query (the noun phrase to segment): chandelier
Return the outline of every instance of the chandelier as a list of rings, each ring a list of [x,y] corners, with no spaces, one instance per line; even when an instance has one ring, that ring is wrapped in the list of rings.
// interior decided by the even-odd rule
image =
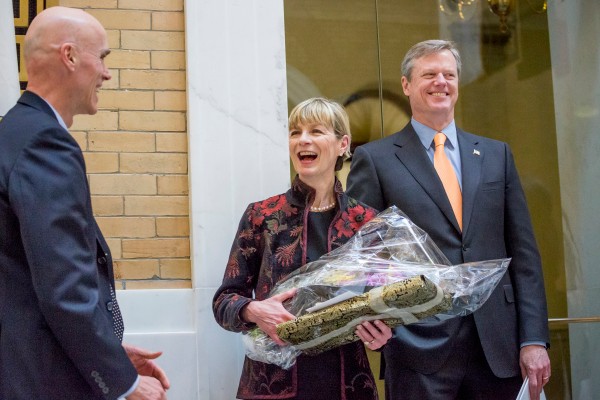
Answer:
[[[507,33],[509,29],[508,24],[508,15],[514,10],[517,0],[486,0],[490,11],[499,17],[500,31],[503,33]],[[439,0],[439,7],[441,11],[451,14],[457,13],[461,19],[464,19],[468,9],[475,4],[479,0]],[[531,2],[531,0],[526,0],[532,10],[537,13],[542,13],[547,11],[547,0],[542,0],[541,6],[535,7]]]

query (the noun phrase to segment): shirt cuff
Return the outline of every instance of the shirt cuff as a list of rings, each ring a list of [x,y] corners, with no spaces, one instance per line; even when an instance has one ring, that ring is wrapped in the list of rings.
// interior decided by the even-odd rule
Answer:
[[[542,341],[527,341],[522,343],[521,342],[520,348],[522,348],[529,345],[538,345],[543,347],[547,349],[547,343],[546,343]]]
[[[119,400],[124,399],[128,396],[130,395],[136,390],[140,380],[140,376],[138,374],[137,377],[135,381],[128,391],[119,397]]]

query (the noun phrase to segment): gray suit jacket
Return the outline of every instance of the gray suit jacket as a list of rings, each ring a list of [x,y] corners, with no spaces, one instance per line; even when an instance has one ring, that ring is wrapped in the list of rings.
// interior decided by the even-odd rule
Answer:
[[[507,144],[457,130],[462,167],[463,211],[463,231],[462,234],[436,171],[410,122],[403,130],[383,139],[358,147],[355,151],[348,180],[348,194],[380,210],[395,204],[420,227],[426,231],[453,264],[482,260],[512,257],[508,270],[488,300],[473,316],[484,352],[494,374],[499,377],[511,377],[519,374],[519,344],[528,341],[549,342],[547,311],[540,256],[537,248],[524,195],[511,152]],[[432,373],[441,367],[451,350],[454,336],[460,325],[462,319],[456,318],[443,322],[410,325],[397,331],[397,337],[384,347],[386,368],[411,368],[423,373]]]
[[[115,399],[129,389],[138,376],[113,330],[110,285],[114,284],[110,252],[93,216],[83,156],[78,145],[68,132],[60,126],[51,108],[37,95],[26,91],[0,123],[0,398],[14,400]]]

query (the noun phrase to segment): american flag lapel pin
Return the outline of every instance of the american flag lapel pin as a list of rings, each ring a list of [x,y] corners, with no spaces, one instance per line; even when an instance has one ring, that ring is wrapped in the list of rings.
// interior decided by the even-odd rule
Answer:
[[[474,149],[473,152],[474,155],[479,156],[480,156],[480,151],[476,149]]]

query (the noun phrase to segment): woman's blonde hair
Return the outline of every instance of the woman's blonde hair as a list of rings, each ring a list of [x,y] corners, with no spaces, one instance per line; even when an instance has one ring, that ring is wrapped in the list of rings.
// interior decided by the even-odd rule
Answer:
[[[299,127],[299,125],[316,124],[321,124],[333,131],[338,139],[342,139],[344,135],[348,136],[348,146],[344,154],[338,158],[336,165],[336,171],[340,169],[344,160],[350,158],[351,154],[350,147],[352,137],[351,135],[349,119],[345,110],[341,105],[334,101],[321,97],[316,97],[305,100],[294,107],[290,114],[288,123],[290,131]]]

